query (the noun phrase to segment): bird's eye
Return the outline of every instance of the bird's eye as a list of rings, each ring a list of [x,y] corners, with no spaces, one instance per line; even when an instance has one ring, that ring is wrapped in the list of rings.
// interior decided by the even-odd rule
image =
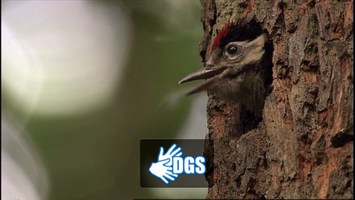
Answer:
[[[232,56],[236,54],[237,52],[238,54],[239,49],[238,51],[238,46],[236,45],[229,45],[231,46],[227,46],[226,50],[225,50],[228,55]]]

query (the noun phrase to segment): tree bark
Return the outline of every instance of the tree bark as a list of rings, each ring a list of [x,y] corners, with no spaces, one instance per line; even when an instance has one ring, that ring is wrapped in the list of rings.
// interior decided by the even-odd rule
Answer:
[[[353,6],[351,0],[306,0],[302,1],[286,0],[269,1],[265,0],[201,0],[204,35],[200,45],[200,53],[204,61],[212,39],[220,28],[228,21],[242,18],[248,21],[254,19],[268,35],[273,47],[271,54],[272,62],[272,90],[266,99],[261,121],[256,123],[240,105],[220,100],[209,94],[208,111],[208,133],[205,148],[205,155],[207,159],[207,169],[206,178],[209,184],[208,199],[272,198],[319,198],[344,199],[353,197],[353,156],[352,152],[353,144],[353,73],[352,69],[353,59],[353,49],[352,22]]]

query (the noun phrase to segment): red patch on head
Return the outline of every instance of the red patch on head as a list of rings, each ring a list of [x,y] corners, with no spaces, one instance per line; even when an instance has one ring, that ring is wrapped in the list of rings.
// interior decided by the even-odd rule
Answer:
[[[227,35],[229,31],[230,27],[230,23],[229,22],[224,25],[224,26],[218,33],[214,39],[214,40],[211,47],[211,51],[215,49],[219,46],[220,46],[221,42]]]

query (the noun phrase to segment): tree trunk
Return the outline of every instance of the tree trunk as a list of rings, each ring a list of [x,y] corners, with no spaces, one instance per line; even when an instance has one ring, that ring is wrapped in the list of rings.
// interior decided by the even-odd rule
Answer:
[[[216,33],[227,21],[238,19],[255,20],[268,35],[273,47],[271,54],[272,65],[272,90],[266,99],[261,121],[256,123],[240,105],[223,101],[210,95],[207,109],[209,133],[206,137],[205,154],[208,160],[206,178],[209,184],[208,198],[215,199],[268,198],[343,198],[353,198],[353,158],[352,154],[353,120],[353,73],[352,69],[353,59],[353,49],[352,22],[353,6],[351,0],[306,0],[302,1],[280,0],[271,1],[267,0],[200,0],[203,7],[202,18],[204,35],[200,45],[201,55],[204,61],[212,39]]]

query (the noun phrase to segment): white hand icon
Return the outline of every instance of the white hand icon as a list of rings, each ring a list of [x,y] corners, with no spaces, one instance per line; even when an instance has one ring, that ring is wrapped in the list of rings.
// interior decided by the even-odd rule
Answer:
[[[182,155],[181,148],[179,147],[176,149],[175,150],[176,144],[173,144],[165,154],[163,154],[164,150],[163,147],[160,147],[160,151],[158,159],[158,161],[162,161],[168,159],[168,162],[166,162],[165,166],[172,166],[172,157],[177,157]]]
[[[158,162],[154,163],[152,163],[149,169],[150,172],[154,175],[158,177],[163,180],[167,185],[170,182],[166,179],[170,179],[172,181],[174,181],[177,176],[179,175],[172,173],[172,167],[166,166],[166,165],[169,161],[169,159],[164,159],[166,160],[159,160]]]

